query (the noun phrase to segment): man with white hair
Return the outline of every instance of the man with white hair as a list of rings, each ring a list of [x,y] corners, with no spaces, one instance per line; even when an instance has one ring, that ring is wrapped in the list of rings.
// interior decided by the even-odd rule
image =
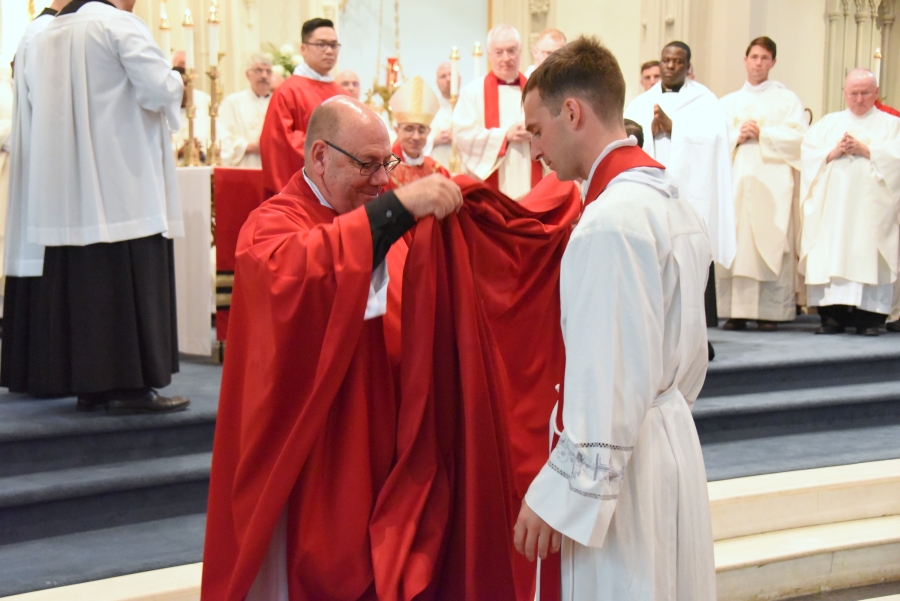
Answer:
[[[250,88],[231,94],[224,99],[219,109],[220,123],[231,139],[234,151],[230,158],[230,165],[239,167],[260,168],[259,139],[271,95],[272,59],[258,52],[248,59],[245,75],[250,84]]]
[[[534,62],[526,71],[526,77],[529,77],[540,64],[551,54],[566,44],[567,41],[565,35],[560,31],[556,29],[546,29],[540,33],[536,41],[531,50],[532,56]]]
[[[519,70],[521,54],[521,39],[517,30],[510,25],[497,25],[487,35],[487,54],[490,71],[483,79],[470,82],[460,92],[459,99],[453,114],[453,133],[456,138],[457,149],[464,171],[514,199],[523,197],[542,177],[541,162],[531,160],[530,151],[531,134],[525,129],[521,101],[521,92],[527,80]]]
[[[432,158],[445,168],[449,169],[452,150],[452,116],[453,110],[450,102],[451,80],[451,66],[449,62],[444,62],[437,68],[436,81],[439,92],[438,98],[439,109],[431,124],[431,130],[425,148],[425,154]]]
[[[359,76],[353,70],[344,70],[335,77],[335,82],[339,85],[353,98],[359,100],[361,91]]]
[[[802,146],[801,214],[802,222],[799,271],[805,276],[809,306],[816,306],[822,321],[817,334],[843,333],[846,327],[854,327],[859,334],[877,336],[891,309],[893,285],[897,278],[900,237],[897,212],[900,201],[900,120],[875,108],[879,87],[874,75],[866,69],[857,68],[848,73],[844,87],[845,110],[827,115],[809,129]]]

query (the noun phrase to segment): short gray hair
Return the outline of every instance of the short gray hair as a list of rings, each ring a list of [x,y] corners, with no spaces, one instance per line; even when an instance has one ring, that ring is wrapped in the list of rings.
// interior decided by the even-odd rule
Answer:
[[[252,69],[254,64],[261,63],[269,67],[273,67],[273,62],[271,58],[261,53],[255,53],[250,55],[246,63],[246,70]]]
[[[521,37],[516,28],[507,24],[498,24],[489,31],[487,35],[487,47],[490,47],[494,39],[503,36],[503,35],[511,32],[520,48],[522,44]]]

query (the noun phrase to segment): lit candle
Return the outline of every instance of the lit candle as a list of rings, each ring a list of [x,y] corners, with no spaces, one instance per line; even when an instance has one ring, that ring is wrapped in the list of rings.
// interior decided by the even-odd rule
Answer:
[[[219,54],[219,39],[218,32],[219,20],[217,14],[217,8],[214,2],[209,11],[209,16],[207,21],[208,37],[209,62],[210,66],[217,66]]]
[[[451,76],[450,93],[451,97],[457,97],[459,92],[459,52],[457,47],[453,45],[450,58],[451,68]]]
[[[185,9],[184,18],[182,25],[184,30],[184,48],[186,59],[186,69],[189,71],[194,69],[194,36],[193,27],[194,23],[191,14],[190,9]]]
[[[480,42],[475,42],[473,53],[474,65],[474,79],[477,80],[482,78],[482,59],[483,53],[482,48]]]
[[[167,59],[170,57],[171,51],[171,28],[166,13],[162,11],[160,18],[160,23],[159,27],[160,31],[160,47]]]
[[[874,57],[873,72],[875,76],[876,80],[876,84],[880,86],[880,71],[882,55],[880,49],[880,47],[876,49]]]

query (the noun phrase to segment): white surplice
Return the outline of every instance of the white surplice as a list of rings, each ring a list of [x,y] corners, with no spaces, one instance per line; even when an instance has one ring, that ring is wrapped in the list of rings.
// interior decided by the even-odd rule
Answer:
[[[436,134],[444,130],[452,130],[452,115],[453,111],[449,100],[438,94],[438,98],[440,107],[431,124],[431,130],[423,153],[430,156],[449,171],[452,151],[452,145],[448,144],[434,145],[434,139]]]
[[[258,143],[265,118],[271,95],[261,97],[256,95],[251,88],[229,95],[224,99],[219,108],[219,117],[222,127],[232,140],[232,153],[228,165],[251,168],[261,168],[261,160],[259,152],[253,153],[246,153],[247,144],[253,142]]]
[[[828,114],[810,128],[802,146],[801,210],[802,222],[799,269],[806,279],[809,306],[852,305],[867,311],[890,314],[894,283],[897,278],[900,247],[900,222],[897,217],[900,206],[900,119],[874,108],[860,118],[848,110]],[[871,158],[843,156],[826,164],[826,158],[846,132],[869,147]]]
[[[801,100],[782,84],[769,80],[757,86],[746,83],[741,90],[727,95],[720,101],[726,117],[732,158],[737,237],[737,250],[730,270],[716,264],[718,317],[780,321],[794,320],[797,302],[795,292],[796,232],[799,226],[795,219],[799,190],[800,148],[807,129],[806,117]],[[759,140],[749,140],[737,145],[742,124],[753,119],[760,128]]]
[[[652,157],[667,167],[667,172],[676,180],[681,196],[689,201],[703,218],[707,226],[714,260],[725,267],[730,267],[736,251],[736,235],[731,165],[725,116],[715,95],[703,85],[688,79],[678,92],[662,92],[661,81],[633,100],[626,109],[624,117],[640,124],[643,129],[644,139],[643,149]],[[673,122],[671,138],[662,135],[655,138],[652,133],[653,107],[658,104]]]
[[[204,156],[208,155],[211,138],[211,123],[209,114],[211,103],[211,96],[204,91],[195,89],[193,94],[195,111],[194,126],[194,138],[200,141]],[[221,164],[228,166],[233,164],[235,154],[243,156],[246,149],[246,140],[232,136],[224,126],[221,118],[216,120],[216,133],[220,151]],[[176,151],[182,147],[188,138],[188,130],[189,126],[186,113],[186,108],[180,108],[179,116],[180,124],[178,131],[172,134],[172,146]]]
[[[31,105],[28,101],[28,89],[25,75],[27,68],[30,42],[55,18],[50,14],[42,14],[33,20],[27,27],[17,47],[13,80],[14,88],[14,107],[10,137],[7,143],[9,150],[9,169],[8,204],[6,212],[4,270],[6,275],[21,277],[34,277],[43,275],[43,246],[27,243],[28,176],[31,151]],[[40,146],[36,152],[40,156]]]
[[[28,240],[46,246],[77,246],[134,239],[162,233],[168,237],[183,236],[182,212],[168,125],[178,125],[178,110],[183,92],[181,76],[173,70],[145,24],[136,15],[99,2],[89,2],[74,13],[53,19],[30,44],[25,74],[31,107],[32,149],[40,148],[40,160],[29,161]]]
[[[524,123],[521,94],[523,90],[517,85],[498,85],[499,127],[485,128],[484,97],[484,79],[479,79],[469,83],[461,89],[456,107],[452,114],[453,129],[458,153],[464,172],[481,180],[487,179],[492,173],[497,172],[500,191],[514,200],[520,198],[531,190],[532,163],[530,156],[530,142],[507,143],[505,154],[501,155],[507,131],[514,123]]]
[[[620,173],[585,211],[571,237],[562,260],[560,287],[561,314],[566,356],[562,435],[551,456],[530,486],[524,501],[546,522],[564,535],[562,555],[563,600],[585,601],[714,601],[716,593],[711,519],[703,457],[690,409],[704,382],[707,368],[707,340],[703,297],[711,255],[704,222],[690,204],[679,197],[676,182],[661,170],[642,168]]]

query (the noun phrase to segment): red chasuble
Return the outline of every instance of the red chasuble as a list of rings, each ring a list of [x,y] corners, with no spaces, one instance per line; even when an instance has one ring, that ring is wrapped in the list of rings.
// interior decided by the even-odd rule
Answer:
[[[376,584],[380,600],[478,599],[533,599],[535,566],[514,552],[510,535],[526,488],[548,457],[548,422],[564,369],[558,295],[559,261],[581,203],[576,188],[548,176],[521,206],[476,180],[459,178],[466,200],[460,213],[438,222],[425,218],[415,229],[404,272],[402,316],[402,397],[398,420],[397,463],[379,497],[371,527]],[[544,565],[544,601],[558,599],[558,555]]]
[[[319,203],[299,172],[284,190],[251,214],[238,239],[233,299],[219,404],[210,487],[202,587],[203,601],[242,601],[255,579],[282,511],[287,510],[287,570],[291,601],[375,599],[368,523],[378,494],[391,469],[395,443],[396,403],[381,318],[363,321],[373,262],[370,224],[363,207],[340,216]]]
[[[884,104],[877,100],[875,101],[875,107],[883,112],[893,115],[893,116],[900,117],[900,112],[892,107]]]
[[[304,165],[304,146],[309,120],[313,110],[328,98],[347,93],[340,85],[334,82],[321,82],[301,76],[290,76],[273,93],[269,104],[260,138],[260,150],[263,173],[263,184],[267,198],[281,191],[291,179]]]

